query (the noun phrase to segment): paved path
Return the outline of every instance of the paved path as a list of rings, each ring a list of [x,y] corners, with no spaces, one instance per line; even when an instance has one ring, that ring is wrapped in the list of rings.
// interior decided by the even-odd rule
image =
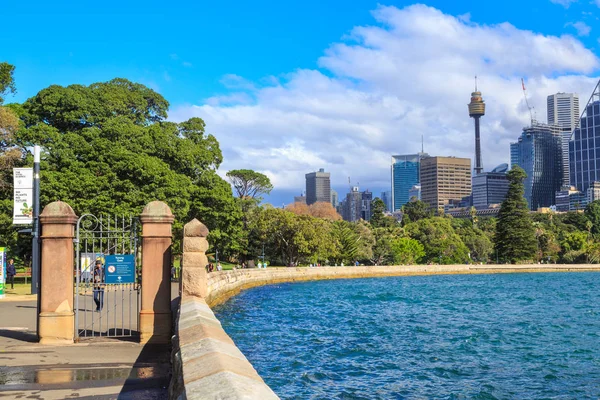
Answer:
[[[35,333],[36,317],[36,301],[4,301],[0,300],[0,374],[0,399],[63,399],[68,398],[91,399],[166,399],[170,375],[170,346],[154,345],[143,346],[130,341],[103,338],[84,340],[77,344],[66,346],[39,346]],[[172,285],[173,299],[177,294],[177,284]]]

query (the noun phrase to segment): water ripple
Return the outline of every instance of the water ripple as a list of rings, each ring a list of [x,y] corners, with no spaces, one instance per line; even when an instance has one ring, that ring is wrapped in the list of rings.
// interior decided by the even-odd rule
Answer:
[[[283,399],[505,399],[516,398],[539,399],[573,399],[598,398],[600,391],[600,274],[588,273],[510,274],[377,278],[280,284],[247,290],[214,310],[225,329],[271,388]]]

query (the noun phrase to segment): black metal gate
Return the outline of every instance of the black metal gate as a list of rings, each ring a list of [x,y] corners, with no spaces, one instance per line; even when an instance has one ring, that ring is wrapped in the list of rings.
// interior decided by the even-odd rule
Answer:
[[[74,297],[76,341],[87,338],[101,337],[126,338],[139,336],[140,280],[138,276],[138,240],[139,236],[137,219],[124,216],[103,216],[97,217],[91,214],[87,214],[80,217],[77,224],[75,243],[75,286]],[[115,272],[115,268],[110,261],[108,266],[106,260],[124,259],[133,260],[133,272],[125,277],[120,276],[113,283],[111,272]],[[101,262],[100,273],[94,271],[97,261]]]

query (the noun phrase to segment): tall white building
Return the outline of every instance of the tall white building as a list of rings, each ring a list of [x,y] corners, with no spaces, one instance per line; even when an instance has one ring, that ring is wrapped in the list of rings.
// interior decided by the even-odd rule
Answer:
[[[547,121],[549,125],[558,125],[561,131],[562,145],[563,179],[563,185],[569,186],[569,140],[571,139],[572,133],[579,123],[580,112],[578,95],[574,93],[558,93],[547,97]]]

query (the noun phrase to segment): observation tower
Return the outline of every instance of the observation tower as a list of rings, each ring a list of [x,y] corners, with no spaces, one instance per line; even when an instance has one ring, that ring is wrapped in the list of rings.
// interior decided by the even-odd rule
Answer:
[[[477,91],[477,80],[475,83],[475,91],[471,95],[471,102],[468,104],[469,114],[470,117],[474,118],[475,124],[475,169],[474,167],[475,174],[480,174],[483,169],[481,159],[480,136],[480,117],[485,116],[485,104],[482,98],[481,92]]]

